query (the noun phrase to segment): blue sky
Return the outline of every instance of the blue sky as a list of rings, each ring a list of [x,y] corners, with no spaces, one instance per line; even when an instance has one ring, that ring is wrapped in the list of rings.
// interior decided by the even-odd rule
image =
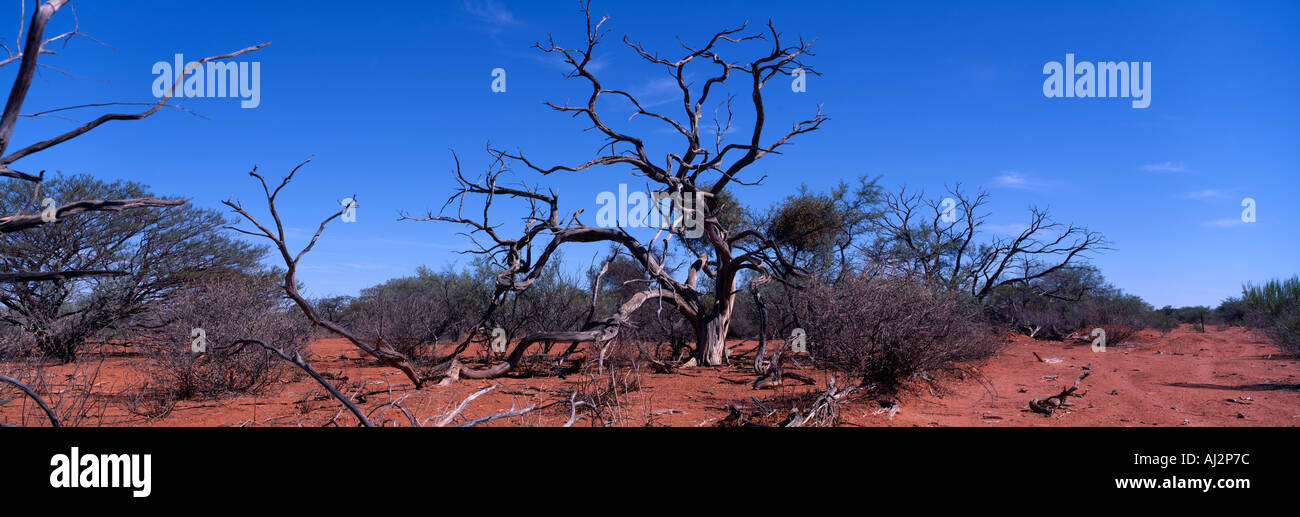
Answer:
[[[694,44],[745,20],[756,30],[770,17],[788,37],[818,38],[812,63],[824,76],[809,78],[806,93],[791,92],[787,81],[774,80],[765,91],[773,132],[823,106],[831,121],[753,169],[768,179],[739,193],[751,206],[766,207],[804,184],[821,191],[844,179],[883,174],[883,184],[939,191],[954,182],[992,193],[990,228],[1011,231],[1024,221],[1028,206],[1049,207],[1058,220],[1079,223],[1107,235],[1116,249],[1093,260],[1113,283],[1158,305],[1215,304],[1247,282],[1295,274],[1300,260],[1299,154],[1300,105],[1297,100],[1300,6],[1293,2],[907,2],[606,2],[592,8],[611,17],[597,66],[607,86],[631,91],[667,110],[670,91],[661,70],[643,63],[620,41],[624,34],[666,54],[677,54],[676,36]],[[357,194],[357,222],[332,225],[302,266],[311,295],[348,294],[427,264],[437,269],[469,260],[455,252],[468,244],[453,224],[396,221],[399,211],[437,210],[452,191],[450,148],[458,151],[468,174],[487,165],[484,144],[522,150],[540,163],[578,163],[592,157],[602,142],[580,122],[546,109],[541,102],[582,101],[588,91],[581,81],[564,79],[559,62],[528,47],[551,32],[562,46],[580,45],[583,27],[575,2],[455,1],[391,2],[364,7],[356,2],[75,2],[81,30],[112,48],[79,38],[48,57],[23,112],[94,102],[150,102],[153,64],[181,53],[191,60],[273,40],[268,48],[238,59],[261,62],[261,104],[244,110],[236,99],[189,98],[181,104],[205,118],[171,110],[139,122],[113,122],[68,144],[15,164],[18,171],[50,170],[138,180],[161,194],[187,196],[200,206],[217,208],[230,195],[261,209],[259,188],[244,174],[254,165],[276,177],[310,155],[316,156],[284,194],[281,204],[294,243],[302,245],[320,219],[336,210],[338,200]],[[1127,99],[1064,99],[1043,97],[1044,63],[1063,60],[1068,52],[1081,61],[1148,61],[1152,63],[1152,105],[1134,110]],[[608,167],[591,173],[548,178],[567,210],[596,211],[595,193],[642,180]],[[626,109],[610,102],[608,119],[647,136],[657,157],[681,147],[658,127],[625,119]],[[14,135],[16,147],[74,127],[68,120],[23,118]],[[1243,197],[1256,200],[1257,221],[1240,223]],[[507,71],[507,92],[491,92],[491,70]],[[571,268],[585,268],[594,249],[570,251]],[[64,10],[51,23],[50,33],[72,27],[72,11]],[[17,8],[2,38],[13,41]],[[8,81],[16,66],[0,69]]]

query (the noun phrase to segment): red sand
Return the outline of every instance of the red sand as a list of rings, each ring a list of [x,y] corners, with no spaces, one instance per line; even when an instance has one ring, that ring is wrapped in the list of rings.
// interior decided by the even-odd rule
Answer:
[[[844,426],[1290,426],[1300,424],[1300,362],[1239,328],[1198,333],[1186,326],[1163,337],[1149,331],[1140,335],[1137,344],[1093,352],[1087,343],[1069,344],[1014,337],[999,355],[943,375],[936,386],[918,382],[897,396],[901,409],[891,420],[874,400],[856,399],[841,409]],[[511,408],[550,404],[607,382],[609,377],[581,376],[461,380],[448,387],[428,387],[417,391],[397,370],[378,366],[342,339],[323,339],[312,344],[307,359],[346,393],[361,394],[357,403],[385,425],[411,425],[400,409],[384,404],[396,399],[421,422],[444,413],[473,392],[498,382],[502,386],[470,403],[462,414],[470,419]],[[785,410],[772,400],[823,389],[832,373],[806,368],[801,372],[818,380],[818,387],[797,385],[757,391],[727,380],[751,380],[755,377],[742,365],[724,368],[689,368],[673,374],[638,373],[642,389],[626,394],[604,417],[618,425],[706,426],[727,415],[727,404],[750,404],[750,395]],[[313,380],[302,375],[264,395],[181,402],[163,418],[149,419],[126,412],[119,398],[105,396],[103,413],[95,409],[80,425],[171,426],[320,426],[335,418],[344,426],[357,422]],[[144,359],[129,354],[104,357],[96,390],[106,393],[130,393],[143,379],[132,365]],[[1028,411],[1030,398],[1056,395],[1087,368],[1093,373],[1082,382],[1075,404],[1048,417]],[[569,418],[567,401],[518,417],[496,421],[490,425],[560,425]],[[19,412],[26,412],[26,425],[44,425],[28,400],[15,400],[0,407],[0,421],[20,424]],[[73,364],[46,368],[49,381],[58,386],[74,368]],[[1039,362],[1035,353],[1061,362]],[[581,418],[579,426],[593,425],[591,418]],[[742,344],[737,350],[748,350],[753,344]]]

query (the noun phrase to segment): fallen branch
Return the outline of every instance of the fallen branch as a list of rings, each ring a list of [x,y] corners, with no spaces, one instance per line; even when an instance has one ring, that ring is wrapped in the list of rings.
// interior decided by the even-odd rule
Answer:
[[[518,409],[513,409],[472,420],[466,422],[458,425],[457,427],[472,427],[481,423],[485,423],[499,419],[523,415],[536,409],[537,405],[533,405],[526,408]]]
[[[838,403],[859,390],[860,386],[853,386],[837,390],[834,377],[830,377],[827,390],[818,396],[810,406],[804,411],[794,410],[786,421],[782,423],[782,427],[803,427],[810,423],[822,426],[835,426],[838,422]]]
[[[1076,396],[1080,397],[1083,395],[1075,395],[1081,381],[1090,375],[1091,372],[1086,372],[1076,379],[1071,387],[1062,389],[1060,393],[1051,397],[1031,399],[1029,403],[1030,409],[1035,412],[1050,416],[1055,410],[1068,405],[1074,405],[1066,400],[1069,396]]]
[[[486,388],[480,390],[466,397],[457,407],[434,424],[435,427],[443,427],[453,422],[456,416],[459,415],[468,404],[468,403],[482,395],[495,389],[501,384],[495,384]]]
[[[225,347],[214,347],[215,351],[227,348],[236,348],[231,353],[239,353],[245,344],[256,344],[273,353],[279,357],[296,365],[323,386],[337,399],[352,412],[365,427],[374,427],[373,422],[350,400],[341,393],[296,352],[291,355],[286,354],[283,350],[256,339],[245,339],[236,341]]]
[[[766,373],[753,381],[752,389],[763,389],[781,386],[786,378],[794,379],[808,385],[815,385],[816,381],[809,377],[797,373],[785,371],[782,367],[785,351],[788,349],[789,341],[788,339],[785,344],[777,350],[771,361],[766,365]],[[763,363],[757,358],[754,365],[758,368]]]

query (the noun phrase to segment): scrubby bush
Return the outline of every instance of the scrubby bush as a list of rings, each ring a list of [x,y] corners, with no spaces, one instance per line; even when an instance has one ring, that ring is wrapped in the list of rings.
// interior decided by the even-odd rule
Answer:
[[[0,317],[0,360],[12,360],[22,355],[26,352],[34,349],[34,343],[29,333],[23,332],[19,326],[8,322],[2,317]]]
[[[985,301],[990,318],[996,324],[1010,328],[1036,338],[1056,340],[1084,334],[1094,328],[1100,327],[1105,329],[1108,344],[1120,344],[1129,340],[1139,331],[1149,326],[1152,308],[1138,296],[1127,294],[1105,282],[1100,273],[1093,267],[1080,267],[1060,270],[1031,281],[1004,285],[996,289]]]
[[[1231,297],[1221,302],[1220,306],[1211,311],[1210,318],[1215,324],[1227,326],[1238,326],[1245,325],[1249,310],[1248,306],[1241,298],[1235,297]]]
[[[1153,308],[1136,295],[1126,294],[1115,288],[1108,286],[1092,293],[1081,302],[1083,329],[1090,327],[1100,327],[1105,330],[1108,344],[1122,344],[1130,341],[1139,331],[1149,327],[1151,323],[1149,315]]]
[[[1178,326],[1178,322],[1166,314],[1160,311],[1152,311],[1150,316],[1152,328],[1158,330],[1162,335],[1166,335]]]
[[[484,330],[476,327],[491,303],[496,274],[486,261],[478,261],[465,270],[437,272],[421,266],[413,276],[399,278],[362,290],[361,295],[343,307],[326,307],[338,311],[338,318],[347,323],[363,337],[373,342],[379,341],[418,362],[438,357],[432,351],[434,346],[460,340],[472,333]],[[501,327],[512,340],[532,332],[577,328],[581,325],[590,305],[590,292],[577,281],[560,273],[558,261],[542,271],[531,287],[520,293],[508,293],[483,326]],[[337,300],[317,303],[338,304]]]
[[[353,323],[347,318],[349,311],[357,301],[357,297],[347,296],[332,296],[315,299],[311,302],[314,309],[321,317],[347,327]]]
[[[1279,347],[1294,355],[1300,355],[1300,275],[1284,280],[1271,280],[1261,285],[1248,284],[1244,286],[1242,299],[1247,309],[1247,320],[1251,326],[1264,332]]]
[[[1192,325],[1194,329],[1200,332],[1204,332],[1204,326],[1207,317],[1211,312],[1210,308],[1205,306],[1188,306],[1176,308],[1170,306],[1166,306],[1159,311],[1180,323]]]
[[[849,274],[836,285],[816,285],[798,293],[799,318],[807,334],[810,354],[822,365],[858,376],[867,384],[875,384],[884,392],[894,391],[902,381],[914,375],[934,372],[956,362],[975,360],[993,354],[998,343],[984,319],[978,303],[969,297],[950,291],[925,289],[918,282],[898,277]]]
[[[385,345],[416,360],[431,356],[422,352],[427,345],[433,345],[448,339],[458,339],[472,329],[486,308],[491,296],[491,285],[487,277],[470,272],[436,272],[426,267],[420,267],[413,276],[398,278],[363,290],[359,296],[345,307],[330,310],[337,313],[334,318],[348,324],[364,338],[374,342],[382,340]]]
[[[276,282],[275,274],[237,274],[231,273],[189,285],[151,313],[158,330],[145,348],[147,358],[142,368],[149,380],[148,389],[163,397],[182,399],[215,397],[232,393],[258,393],[291,376],[295,370],[289,364],[257,347],[232,347],[233,342],[243,339],[258,339],[291,353],[301,350],[312,336],[312,325],[301,312],[286,299]],[[192,345],[200,336],[196,329],[201,329],[206,351],[201,353],[192,352]]]

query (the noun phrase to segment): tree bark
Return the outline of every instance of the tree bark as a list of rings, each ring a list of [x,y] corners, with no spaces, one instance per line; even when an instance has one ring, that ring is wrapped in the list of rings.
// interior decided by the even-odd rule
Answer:
[[[725,364],[725,339],[728,333],[732,314],[730,307],[732,301],[720,301],[720,305],[727,305],[721,312],[716,312],[706,319],[701,321],[697,326],[697,347],[698,355],[697,360],[701,366],[717,366]]]

